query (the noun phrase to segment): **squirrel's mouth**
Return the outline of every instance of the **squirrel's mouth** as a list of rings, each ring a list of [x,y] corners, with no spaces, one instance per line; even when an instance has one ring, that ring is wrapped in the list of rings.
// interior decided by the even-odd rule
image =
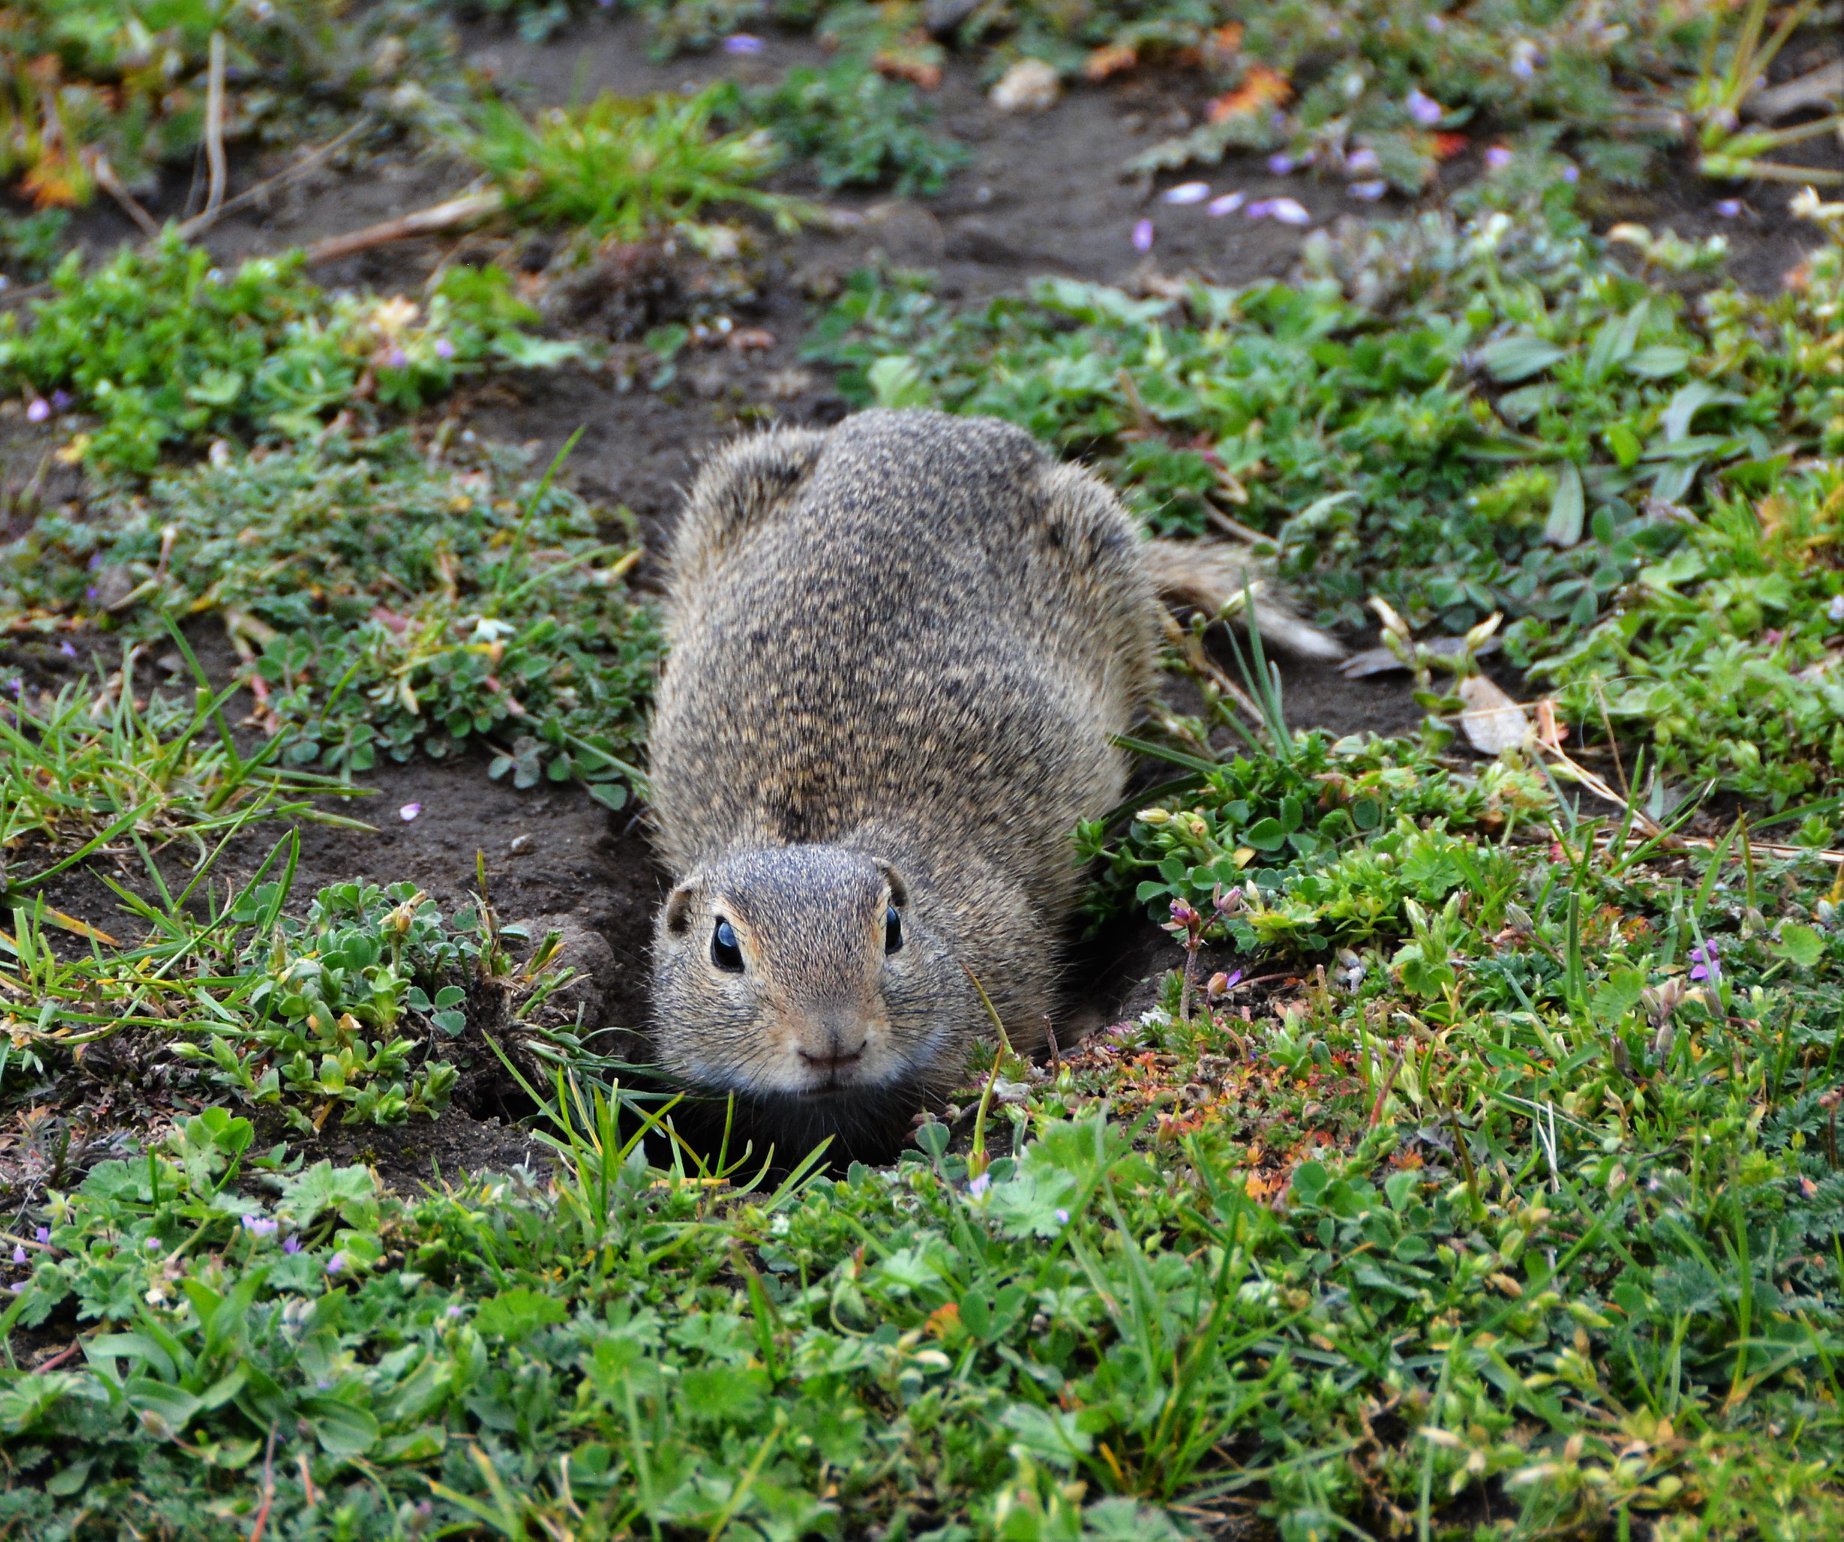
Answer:
[[[825,1163],[841,1171],[854,1160],[881,1165],[895,1160],[914,1126],[916,1115],[929,1100],[912,1082],[829,1082],[805,1091],[740,1091],[690,1087],[671,1115],[676,1129],[698,1149],[714,1152],[723,1144],[729,1158],[739,1158],[748,1148],[751,1164],[768,1159],[772,1147],[774,1169],[790,1168],[826,1142]]]

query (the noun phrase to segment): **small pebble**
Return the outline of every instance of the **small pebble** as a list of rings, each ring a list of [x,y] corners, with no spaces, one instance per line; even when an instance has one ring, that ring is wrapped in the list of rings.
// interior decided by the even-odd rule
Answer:
[[[529,834],[522,834],[512,839],[509,845],[509,852],[513,855],[520,855],[531,849],[533,842],[533,837]]]

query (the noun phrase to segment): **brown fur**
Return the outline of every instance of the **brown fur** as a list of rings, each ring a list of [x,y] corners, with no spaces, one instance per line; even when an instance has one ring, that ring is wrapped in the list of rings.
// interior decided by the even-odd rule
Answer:
[[[669,653],[653,727],[651,771],[658,846],[678,881],[657,923],[654,1050],[663,1069],[696,1087],[755,1096],[799,1116],[800,1131],[851,1134],[867,1108],[905,1115],[961,1078],[971,1042],[992,1030],[967,973],[983,985],[1014,1048],[1037,1050],[1054,1003],[1059,939],[1080,885],[1071,832],[1121,797],[1129,762],[1109,738],[1126,730],[1150,700],[1161,617],[1147,547],[1115,497],[1084,470],[1053,462],[1024,431],[992,419],[872,410],[826,433],[778,430],[728,445],[697,477],[670,554]],[[745,966],[719,968],[712,943],[719,918],[730,923]],[[901,948],[885,952],[890,905],[900,915]]]

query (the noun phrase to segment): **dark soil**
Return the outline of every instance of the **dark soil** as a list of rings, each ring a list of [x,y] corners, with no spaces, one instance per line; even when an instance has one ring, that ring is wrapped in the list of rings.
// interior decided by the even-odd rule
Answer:
[[[671,387],[655,392],[612,371],[569,370],[502,377],[463,392],[444,409],[473,431],[553,454],[580,425],[587,430],[564,475],[593,499],[634,510],[650,549],[662,546],[681,490],[703,452],[742,427],[766,420],[829,424],[845,410],[829,381],[795,356],[811,300],[871,260],[936,270],[943,293],[983,297],[1052,273],[1134,287],[1187,274],[1229,284],[1288,272],[1307,229],[1160,203],[1152,183],[1120,174],[1127,159],[1187,127],[1200,104],[1189,79],[1153,76],[1071,91],[1047,114],[1007,116],[990,107],[976,67],[954,60],[935,99],[940,125],[972,149],[974,161],[933,201],[831,195],[846,218],[757,257],[753,291],[734,310],[756,346],[690,349]],[[522,792],[487,777],[483,758],[389,767],[367,778],[369,831],[304,826],[297,896],[341,879],[411,880],[451,911],[474,896],[477,855],[484,858],[491,901],[503,920],[562,930],[583,980],[565,1002],[589,1027],[642,1025],[651,916],[663,886],[637,815],[613,816],[572,786]],[[719,78],[775,80],[789,64],[822,58],[813,43],[772,37],[760,55],[650,62],[640,21],[594,16],[542,46],[484,24],[468,32],[468,65],[543,103],[680,88]],[[462,190],[467,173],[450,159],[383,156],[319,169],[217,224],[206,240],[223,261],[308,243],[433,204]],[[536,1148],[511,1121],[530,1111],[496,1064],[479,1055],[444,1118],[395,1131],[327,1129],[317,1154],[374,1162],[393,1184],[526,1162]],[[1784,216],[1784,187],[1724,190],[1686,173],[1601,215],[1729,238],[1739,279],[1773,288],[1818,237]],[[98,1053],[67,1116],[39,1109],[33,1131],[0,1135],[0,1185],[21,1192],[57,1176],[47,1152],[63,1130],[77,1153],[108,1154],[123,1131],[185,1110],[187,1097],[149,1099],[136,1090],[138,1066]],[[1169,937],[1133,916],[1082,944],[1072,992],[1089,1005],[1063,1025],[1062,1040],[1150,1005],[1161,974],[1179,959]],[[1347,681],[1333,670],[1286,669],[1287,716],[1295,726],[1390,734],[1412,730],[1421,717],[1402,675]],[[477,254],[538,268],[546,253],[463,235],[383,246],[317,270],[322,282],[413,290],[442,262]],[[36,501],[73,496],[75,475],[46,458],[57,437],[28,425],[11,403],[0,408],[0,538],[18,534]],[[1209,173],[1214,190],[1297,198],[1318,226],[1342,214],[1377,213],[1328,180],[1271,176],[1262,160],[1241,157]],[[94,876],[69,874],[48,899],[98,926],[133,931]],[[0,634],[0,672],[26,671],[41,682],[63,667],[42,644]],[[137,234],[118,209],[100,204],[78,223],[79,238],[98,250]],[[246,875],[276,834],[258,830],[224,858],[224,876]],[[183,216],[188,179],[175,176],[150,205],[159,217]],[[233,192],[281,169],[286,156],[239,168]],[[1131,233],[1138,220],[1154,221],[1152,250],[1136,252]],[[1806,148],[1814,162],[1839,163],[1835,145]],[[1739,214],[1719,212],[1725,197],[1740,199]],[[145,881],[125,862],[119,881]]]

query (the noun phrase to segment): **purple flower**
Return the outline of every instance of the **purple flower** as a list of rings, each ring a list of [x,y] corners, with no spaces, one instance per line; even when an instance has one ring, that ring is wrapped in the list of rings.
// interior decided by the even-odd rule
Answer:
[[[1381,169],[1379,157],[1374,149],[1366,146],[1352,150],[1346,157],[1345,170],[1356,177],[1375,173]]]
[[[159,1252],[162,1248],[162,1244],[160,1239],[156,1236],[150,1235],[145,1241],[143,1245],[146,1250],[152,1252]]]
[[[406,353],[400,346],[393,346],[386,356],[385,363],[387,367],[395,369],[402,369],[406,367],[409,361]]]
[[[1053,1212],[1059,1224],[1068,1224],[1070,1218],[1070,1214],[1068,1210],[1060,1207]]]
[[[337,1250],[328,1260],[325,1266],[325,1273],[330,1277],[335,1277],[346,1270],[349,1266],[349,1259],[344,1250]]]
[[[723,47],[726,52],[735,55],[751,55],[761,52],[765,46],[762,39],[753,35],[740,32],[729,36],[724,40]]]
[[[1688,977],[1693,981],[1707,980],[1714,983],[1720,980],[1720,965],[1715,943],[1707,943],[1692,947],[1690,955],[1694,965]]]
[[[297,1254],[301,1251],[302,1245],[298,1236],[292,1235],[285,1239],[282,1245],[283,1252],[290,1255]]]
[[[36,424],[44,422],[51,416],[51,406],[44,398],[35,398],[29,403],[25,414],[28,421]]]
[[[1579,181],[1580,173],[1579,168],[1572,164],[1565,167],[1562,173],[1562,178],[1566,183],[1574,184]]]
[[[1277,152],[1268,158],[1267,165],[1269,172],[1276,176],[1286,176],[1294,171],[1298,163],[1294,157],[1284,152]]]
[[[279,1229],[279,1222],[272,1218],[250,1215],[241,1216],[241,1223],[245,1230],[254,1236],[265,1237],[273,1234]]]
[[[1170,901],[1170,920],[1177,925],[1188,928],[1200,921],[1199,913],[1186,901],[1180,898]]]
[[[1174,205],[1189,205],[1204,201],[1209,195],[1209,185],[1201,181],[1191,181],[1175,185],[1167,189],[1160,195],[1163,202]]]
[[[44,1224],[36,1228],[35,1239],[40,1245],[49,1245],[51,1236],[50,1228]]]
[[[1511,73],[1518,79],[1527,81],[1533,78],[1542,56],[1537,47],[1527,39],[1521,39],[1514,45],[1510,65]]]
[[[61,413],[69,409],[74,400],[73,396],[68,392],[62,389],[56,389],[49,400],[54,411]]]
[[[1134,225],[1131,236],[1131,243],[1136,251],[1143,253],[1150,252],[1154,242],[1154,228],[1151,220],[1143,218]]]
[[[1714,205],[1714,212],[1720,217],[1727,219],[1733,219],[1739,217],[1743,211],[1743,206],[1739,200],[1731,199],[1718,200]]]
[[[1509,166],[1515,157],[1508,147],[1494,145],[1487,148],[1484,155],[1485,165],[1492,170],[1501,170]]]
[[[1240,191],[1234,191],[1211,199],[1206,208],[1206,214],[1212,217],[1221,217],[1229,214],[1243,206],[1246,196]]]
[[[70,658],[74,658],[78,657],[77,649],[67,640],[62,640],[59,645],[59,652],[64,656]]]
[[[17,1264],[27,1264],[30,1260],[30,1255],[22,1244],[16,1244],[12,1257],[12,1261]]]
[[[453,344],[448,338],[441,338],[434,343],[434,351],[437,356],[445,360],[453,358],[456,351]]]
[[[1446,114],[1442,105],[1430,97],[1418,87],[1412,90],[1406,99],[1405,106],[1412,120],[1420,126],[1430,127],[1439,122]]]
[[[400,819],[406,823],[413,821],[419,816],[422,811],[423,805],[419,802],[411,802],[404,805],[398,810]]]
[[[452,1303],[445,1309],[445,1314],[448,1318],[457,1320],[465,1317],[465,1309],[458,1303]]]
[[[1347,191],[1352,196],[1368,202],[1381,199],[1387,190],[1387,184],[1381,180],[1367,180],[1349,184]]]
[[[984,1195],[990,1187],[991,1182],[990,1173],[982,1172],[970,1179],[968,1186],[968,1193],[970,1197],[979,1197]]]

